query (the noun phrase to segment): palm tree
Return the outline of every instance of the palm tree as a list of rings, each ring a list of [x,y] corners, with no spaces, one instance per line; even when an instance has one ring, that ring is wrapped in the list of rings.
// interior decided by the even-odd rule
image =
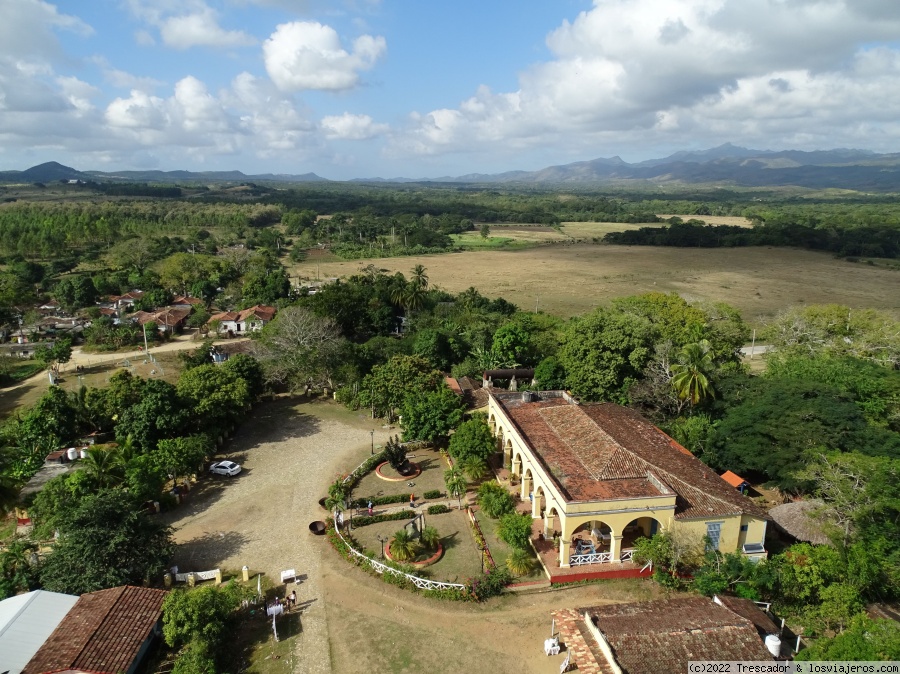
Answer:
[[[429,281],[424,265],[418,264],[414,266],[412,273],[412,284],[417,287],[427,291]]]
[[[488,471],[488,467],[484,460],[479,456],[475,455],[471,455],[462,460],[460,464],[462,470],[471,482],[476,482],[485,476]]]
[[[461,498],[466,492],[468,483],[464,474],[459,468],[454,467],[447,470],[444,474],[445,485],[449,494],[457,497],[459,505],[459,509],[461,509]]]
[[[409,561],[415,558],[418,549],[418,545],[405,528],[396,532],[393,539],[389,545],[391,556],[396,560],[402,562]]]
[[[81,460],[85,473],[92,477],[101,489],[114,486],[123,483],[125,476],[125,463],[120,450],[116,447],[95,447],[87,448],[87,456]]]
[[[425,526],[420,533],[419,539],[424,547],[430,550],[436,550],[441,540],[441,537],[435,527],[431,526]]]
[[[693,407],[704,399],[715,395],[707,374],[714,369],[714,359],[708,339],[685,345],[678,354],[678,362],[670,366],[673,376],[671,382],[680,400],[688,400]]]
[[[515,576],[525,576],[533,569],[533,561],[531,556],[527,551],[520,548],[515,548],[506,559],[506,565],[511,574]]]
[[[348,490],[346,485],[341,478],[337,478],[329,487],[328,492],[328,496],[325,500],[325,507],[332,512],[343,509],[348,495]]]

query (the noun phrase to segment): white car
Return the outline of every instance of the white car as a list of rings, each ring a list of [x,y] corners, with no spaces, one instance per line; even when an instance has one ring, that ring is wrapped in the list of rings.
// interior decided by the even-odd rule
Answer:
[[[228,460],[214,463],[209,468],[210,473],[220,475],[235,476],[241,472],[241,466],[238,464]]]

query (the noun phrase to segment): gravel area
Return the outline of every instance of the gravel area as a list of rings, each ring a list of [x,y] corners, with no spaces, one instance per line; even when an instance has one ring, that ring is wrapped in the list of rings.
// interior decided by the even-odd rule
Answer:
[[[310,521],[324,519],[326,514],[316,503],[337,474],[361,463],[370,454],[373,428],[375,445],[386,442],[389,430],[332,402],[282,399],[259,407],[218,457],[241,462],[244,471],[237,477],[204,477],[183,506],[166,515],[175,530],[175,540],[180,544],[175,560],[182,571],[218,568],[238,572],[246,564],[253,574],[261,571],[278,585],[281,570],[294,568],[303,580],[296,587],[299,605],[310,601],[302,616],[303,631],[296,643],[294,672],[332,672],[321,575],[323,553],[328,544],[324,537],[314,536],[307,530]]]

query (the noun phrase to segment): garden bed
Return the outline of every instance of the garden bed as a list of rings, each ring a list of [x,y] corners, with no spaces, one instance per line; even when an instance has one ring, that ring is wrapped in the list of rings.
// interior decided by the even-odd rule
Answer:
[[[497,531],[499,520],[492,519],[480,511],[476,511],[476,518],[491,554],[496,565],[501,568],[506,568],[506,559],[512,552],[513,548],[499,538]],[[527,551],[532,558],[534,565],[530,573],[524,576],[513,576],[513,583],[544,580],[546,576],[532,548],[528,547]]]
[[[425,491],[438,490],[445,494],[446,488],[444,484],[443,475],[448,466],[437,450],[429,449],[417,449],[410,453],[410,461],[417,464],[421,470],[421,474],[413,478],[404,478],[395,482],[382,479],[372,471],[363,477],[352,491],[352,498],[357,499],[372,497],[414,493],[417,505],[423,503],[422,495]],[[400,477],[391,467],[385,465],[384,474]],[[446,502],[445,498],[436,502]],[[408,486],[409,481],[413,483],[412,487]],[[376,512],[381,508],[376,507]]]

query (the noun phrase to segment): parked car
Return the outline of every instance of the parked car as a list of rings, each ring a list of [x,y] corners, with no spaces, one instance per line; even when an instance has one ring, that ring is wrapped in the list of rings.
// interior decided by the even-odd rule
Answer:
[[[226,460],[214,463],[209,468],[210,473],[220,475],[235,476],[241,472],[241,466],[234,462]]]

